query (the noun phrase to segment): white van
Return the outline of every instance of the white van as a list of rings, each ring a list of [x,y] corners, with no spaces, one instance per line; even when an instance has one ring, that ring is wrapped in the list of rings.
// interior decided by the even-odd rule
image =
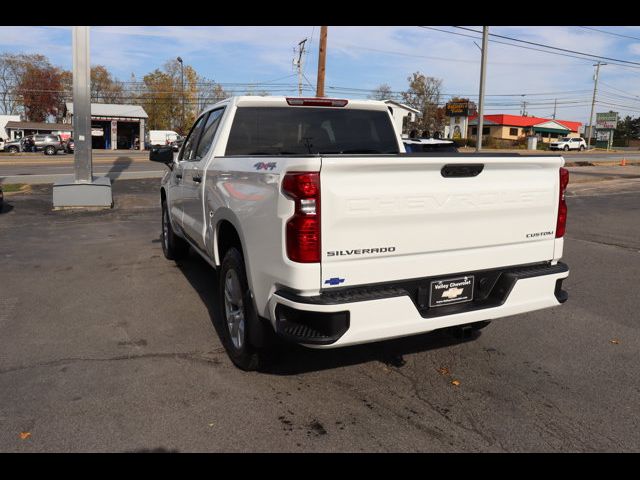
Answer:
[[[168,145],[175,141],[179,138],[179,134],[177,132],[168,130],[150,130],[149,135],[149,143],[152,145]]]

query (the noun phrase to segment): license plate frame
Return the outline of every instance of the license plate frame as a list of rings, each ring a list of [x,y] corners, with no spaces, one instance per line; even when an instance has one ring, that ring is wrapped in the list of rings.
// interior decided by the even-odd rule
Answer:
[[[466,275],[457,277],[439,279],[431,281],[429,289],[429,307],[433,308],[459,304],[473,301],[473,297],[475,284],[475,275]]]

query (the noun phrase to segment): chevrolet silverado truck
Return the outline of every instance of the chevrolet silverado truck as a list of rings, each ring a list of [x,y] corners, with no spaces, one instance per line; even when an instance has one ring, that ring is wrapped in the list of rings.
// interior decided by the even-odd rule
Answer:
[[[490,320],[560,305],[568,298],[561,285],[570,272],[561,260],[567,212],[564,196],[569,177],[562,156],[530,156],[436,152],[407,153],[385,103],[367,100],[241,96],[224,100],[200,113],[179,151],[174,153],[171,146],[153,147],[149,159],[169,166],[161,182],[162,248],[167,259],[180,260],[192,249],[217,270],[222,343],[234,364],[245,371],[258,368],[265,354],[282,339],[315,348],[333,348],[406,336],[452,327],[470,330],[485,327]]]

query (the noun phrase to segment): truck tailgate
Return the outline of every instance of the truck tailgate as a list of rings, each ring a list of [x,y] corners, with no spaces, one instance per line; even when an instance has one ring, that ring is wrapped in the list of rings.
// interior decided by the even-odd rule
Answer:
[[[470,156],[323,156],[320,176],[321,186],[322,277],[321,288],[328,288],[370,284],[538,262],[553,259],[559,190],[559,169],[565,161],[559,156]],[[482,171],[475,176],[444,176],[442,172],[444,166],[454,166],[453,171],[467,164],[483,165]]]

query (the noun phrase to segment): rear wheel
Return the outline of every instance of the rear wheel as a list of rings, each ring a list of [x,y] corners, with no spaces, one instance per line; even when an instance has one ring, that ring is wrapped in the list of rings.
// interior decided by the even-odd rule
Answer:
[[[189,250],[189,246],[185,240],[177,236],[173,230],[170,222],[168,209],[167,208],[166,201],[162,201],[162,228],[161,239],[164,256],[170,260],[179,260],[186,257]]]
[[[56,148],[52,146],[47,146],[44,151],[45,154],[48,155],[55,155],[56,151]]]
[[[12,146],[8,148],[8,151],[11,153],[16,153],[18,152],[18,148],[14,146]]]
[[[583,145],[581,145],[579,150],[582,151],[586,150],[585,149],[585,146]]]
[[[259,368],[261,361],[261,354],[251,343],[249,333],[250,326],[259,324],[255,312],[251,305],[251,300],[243,257],[236,247],[231,247],[226,252],[220,268],[219,287],[219,297],[224,323],[220,329],[221,340],[232,362],[239,368],[246,371],[252,371]]]
[[[564,151],[568,151],[569,150],[569,146],[567,145],[564,146]]]

